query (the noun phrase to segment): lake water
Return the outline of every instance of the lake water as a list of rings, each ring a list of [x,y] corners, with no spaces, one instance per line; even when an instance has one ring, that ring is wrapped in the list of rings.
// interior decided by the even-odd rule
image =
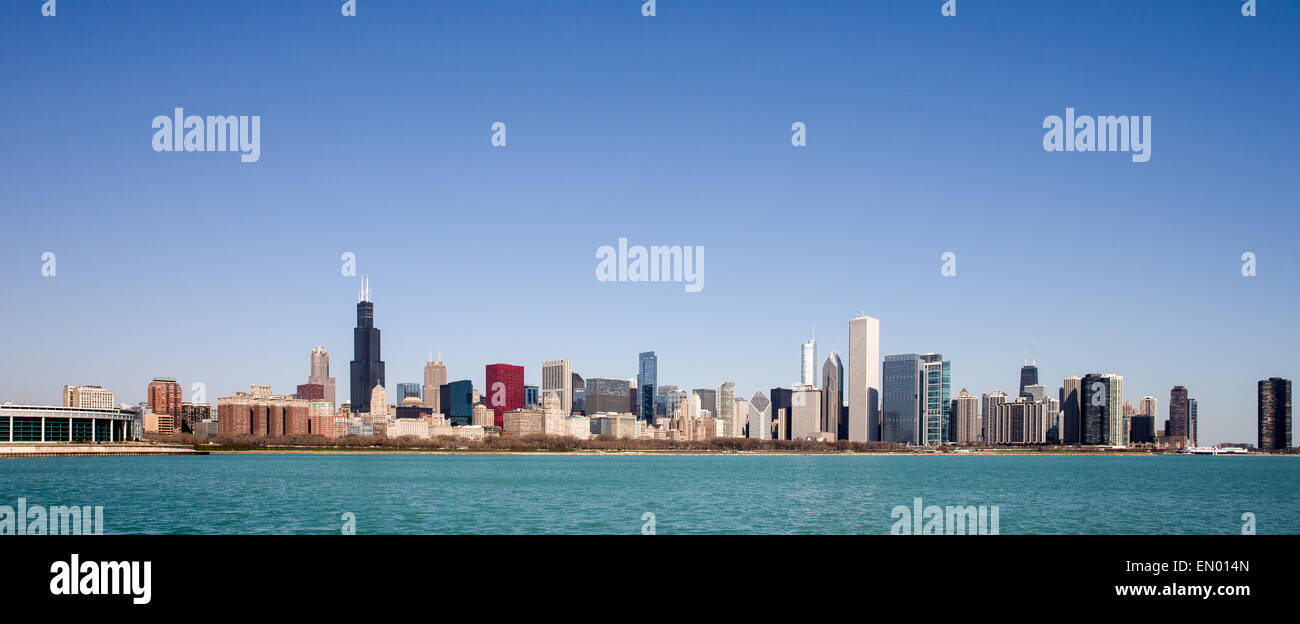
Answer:
[[[641,533],[651,513],[658,534],[887,534],[895,521],[890,511],[922,497],[924,505],[998,506],[1000,533],[1240,534],[1245,512],[1254,514],[1256,532],[1300,534],[1300,458],[1183,456],[1105,457],[1081,456],[533,456],[227,454],[206,456],[0,459],[0,505],[15,507],[20,496],[30,505],[103,505],[104,533],[203,533],[336,534],[353,518],[356,533]]]

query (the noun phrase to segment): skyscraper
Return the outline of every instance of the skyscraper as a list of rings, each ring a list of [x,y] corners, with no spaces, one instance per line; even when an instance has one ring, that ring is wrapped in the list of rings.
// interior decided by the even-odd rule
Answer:
[[[629,405],[630,387],[629,380],[623,379],[593,377],[586,380],[586,401],[588,414],[593,415],[599,413],[626,413]]]
[[[589,414],[586,409],[585,388],[585,382],[583,378],[575,372],[572,376],[571,384],[573,396],[571,413],[578,414]]]
[[[412,397],[419,399],[423,402],[422,391],[422,386],[418,383],[398,383],[396,386],[397,395],[396,396],[396,404],[400,406],[405,399]]]
[[[723,422],[724,433],[725,437],[739,437],[739,425],[736,408],[735,386],[734,382],[724,382],[719,388],[717,393],[718,409],[717,417]]]
[[[826,438],[821,427],[822,392],[812,385],[800,385],[792,388],[791,405],[788,421],[791,440],[813,439],[814,440]]]
[[[876,441],[880,439],[879,420],[880,381],[879,320],[865,315],[850,320],[849,406],[848,441]]]
[[[637,382],[639,397],[638,419],[652,425],[656,422],[655,413],[655,398],[658,391],[657,374],[657,358],[654,351],[639,353],[638,360],[638,367]]]
[[[843,406],[843,365],[834,348],[823,365],[822,374],[822,431],[828,434],[828,439],[837,440],[841,439],[842,429],[847,429],[847,423],[842,423]]]
[[[710,388],[698,388],[691,391],[700,397],[700,406],[702,410],[708,410],[713,417],[717,417],[718,413],[717,400],[717,390]]]
[[[1182,386],[1176,386],[1171,389],[1171,395],[1168,411],[1170,444],[1177,446],[1187,446],[1189,441],[1188,398],[1188,390]]]
[[[355,413],[367,413],[371,411],[371,393],[376,386],[385,386],[385,366],[381,356],[381,341],[380,330],[374,326],[374,306],[372,302],[368,279],[363,277],[361,290],[359,294],[357,308],[357,324],[354,330],[354,358],[350,365],[350,409]]]
[[[1038,384],[1038,371],[1035,360],[1032,364],[1027,363],[1020,369],[1020,377],[1019,388],[1017,396],[1024,396],[1026,386]]]
[[[182,402],[182,391],[178,382],[174,378],[155,377],[150,383],[147,390],[147,395],[149,407],[156,416],[158,424],[157,430],[159,434],[168,435],[181,430]]]
[[[1274,377],[1258,382],[1257,394],[1258,428],[1258,449],[1263,450],[1275,450],[1290,449],[1292,442],[1292,380]]]
[[[572,361],[567,359],[542,362],[542,373],[541,394],[545,395],[550,392],[555,392],[559,398],[561,411],[565,417],[573,412],[573,382]]]
[[[943,360],[941,354],[929,353],[920,356],[921,370],[921,403],[922,413],[919,422],[921,428],[919,435],[920,442],[927,445],[938,445],[952,440],[952,434],[950,430],[951,410],[950,390],[951,382],[951,362]]]
[[[1193,447],[1198,446],[1197,424],[1198,416],[1198,404],[1197,399],[1188,397],[1188,446]]]
[[[958,397],[952,400],[951,410],[953,421],[953,441],[961,443],[979,442],[981,431],[979,409],[979,400],[965,389],[961,389]]]
[[[1096,445],[1109,444],[1111,439],[1110,378],[1106,375],[1091,373],[1084,376],[1081,381],[1081,439],[1080,444]]]
[[[1081,416],[1082,398],[1081,389],[1082,379],[1076,376],[1069,376],[1064,379],[1063,387],[1062,412],[1062,421],[1060,427],[1061,442],[1065,444],[1079,444],[1081,439]]]
[[[485,387],[486,405],[494,411],[495,426],[504,427],[504,412],[525,408],[524,386],[524,380],[525,370],[523,366],[500,363],[485,366]]]
[[[434,361],[431,353],[429,360],[424,367],[424,406],[431,408],[433,413],[446,415],[443,411],[443,407],[441,403],[441,387],[447,383],[447,371],[446,366],[440,359]]]
[[[816,385],[816,340],[811,338],[809,342],[801,344],[801,385]]]
[[[922,364],[920,356],[916,354],[885,355],[883,366],[883,392],[881,412],[881,440],[886,441],[914,445],[922,442],[920,420],[922,409]]]
[[[1127,446],[1129,442],[1130,423],[1128,418],[1124,416],[1122,407],[1123,401],[1123,377],[1115,374],[1108,374],[1104,376],[1108,381],[1108,402],[1107,406],[1109,423],[1108,427],[1109,443],[1113,446]]]
[[[755,439],[771,439],[771,429],[772,415],[771,404],[767,397],[760,391],[755,392],[749,403],[748,427],[747,425],[748,438]]]
[[[336,379],[329,376],[329,356],[327,350],[322,346],[318,346],[312,350],[309,359],[310,372],[307,384],[319,384],[324,388],[323,399],[332,403],[337,407],[336,398]]]
[[[771,416],[778,421],[778,427],[774,439],[786,440],[791,439],[790,418],[792,412],[793,400],[792,389],[772,387],[769,402]]]
[[[452,426],[463,426],[473,424],[480,424],[473,422],[474,391],[472,381],[468,380],[461,380],[445,384],[439,387],[441,412]],[[494,426],[501,426],[494,421],[495,415],[492,422],[487,424]]]
[[[1000,404],[1007,403],[1008,394],[1001,389],[981,395],[981,440],[986,443],[993,443],[996,437],[994,429]]]

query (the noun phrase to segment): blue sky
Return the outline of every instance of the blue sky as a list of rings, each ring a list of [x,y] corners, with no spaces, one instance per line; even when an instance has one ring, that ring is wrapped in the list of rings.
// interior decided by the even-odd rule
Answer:
[[[535,384],[544,360],[568,357],[583,376],[634,377],[638,351],[658,352],[661,383],[710,388],[730,379],[742,394],[798,381],[799,347],[815,324],[821,359],[835,346],[846,353],[848,319],[863,312],[881,319],[881,354],[938,351],[953,361],[954,391],[1014,390],[1024,352],[1035,339],[1042,378],[1053,392],[1066,375],[1108,371],[1126,376],[1125,398],[1155,395],[1165,416],[1171,385],[1185,385],[1199,401],[1202,441],[1255,441],[1255,383],[1263,377],[1296,377],[1297,227],[1300,5],[1259,0],[1258,17],[1241,17],[1238,2],[959,2],[958,17],[941,18],[939,0],[849,2],[659,1],[655,18],[642,17],[639,0],[529,2],[360,0],[356,18],[339,15],[340,1],[195,3],[58,1],[58,17],[42,18],[39,0],[0,4],[0,128],[4,357],[0,359],[0,400],[55,402],[64,383],[106,385],[123,401],[140,401],[154,375],[207,384],[209,401],[262,382],[286,393],[305,380],[310,349],[324,344],[345,395],[358,280],[340,275],[340,254],[352,251],[372,282],[390,384],[419,380],[427,353],[441,350],[451,378],[483,382],[484,363],[521,363]],[[705,290],[687,294],[681,285],[597,282],[595,250],[622,237],[633,243],[705,246]],[[231,153],[155,153],[150,122],[177,107],[198,115],[261,115],[261,161],[247,165]],[[1087,115],[1152,115],[1152,159],[1137,165],[1124,153],[1044,153],[1042,120],[1069,107]],[[508,124],[508,147],[491,148],[490,125]],[[957,277],[940,277],[940,254],[957,253]],[[790,125],[807,124],[808,147],[791,147]],[[1257,254],[1258,276],[1240,276],[1242,252]],[[57,276],[40,275],[45,250],[57,253]]]

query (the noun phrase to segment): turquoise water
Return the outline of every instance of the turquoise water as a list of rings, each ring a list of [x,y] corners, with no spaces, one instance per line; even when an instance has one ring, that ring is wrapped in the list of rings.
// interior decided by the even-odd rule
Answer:
[[[708,533],[887,534],[895,521],[890,511],[921,496],[924,505],[998,505],[1000,533],[1240,534],[1243,512],[1255,513],[1257,533],[1300,533],[1300,458],[1181,456],[1122,457],[860,456],[522,456],[358,455],[269,455],[237,454],[190,457],[46,458],[0,460],[0,505],[15,507],[20,496],[30,505],[104,505],[104,533],[341,533],[347,512],[355,515],[355,533],[641,533],[646,512],[652,513],[657,534]]]

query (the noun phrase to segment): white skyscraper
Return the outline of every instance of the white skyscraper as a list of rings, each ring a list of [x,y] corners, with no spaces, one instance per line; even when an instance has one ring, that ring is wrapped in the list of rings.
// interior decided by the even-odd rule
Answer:
[[[749,417],[748,438],[755,439],[772,439],[771,426],[772,421],[771,402],[762,391],[756,391],[749,403]]]
[[[850,320],[850,357],[848,374],[849,380],[849,414],[848,441],[879,441],[878,415],[880,388],[879,320],[871,317],[861,316]]]
[[[736,416],[737,412],[736,407],[735,386],[733,382],[725,382],[718,388],[717,401],[718,414],[715,416],[722,421],[725,437],[739,437],[739,429]]]
[[[811,386],[816,386],[816,366],[817,362],[816,351],[816,344],[815,338],[801,345],[801,378],[800,385]]]
[[[572,387],[572,361],[566,360],[549,361],[542,363],[542,381],[541,392],[544,397],[548,391],[555,391],[560,398],[562,412],[566,416],[572,413],[573,392]]]

